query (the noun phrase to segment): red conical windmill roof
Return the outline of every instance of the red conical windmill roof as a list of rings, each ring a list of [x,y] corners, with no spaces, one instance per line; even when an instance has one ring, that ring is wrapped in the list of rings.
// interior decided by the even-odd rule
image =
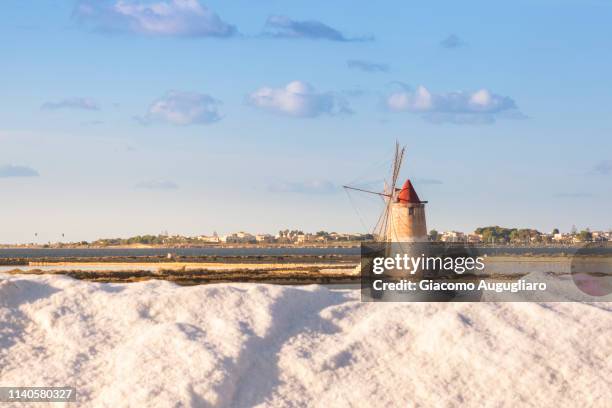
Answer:
[[[408,203],[422,203],[418,196],[416,192],[409,179],[407,179],[400,191],[398,195],[398,201]]]

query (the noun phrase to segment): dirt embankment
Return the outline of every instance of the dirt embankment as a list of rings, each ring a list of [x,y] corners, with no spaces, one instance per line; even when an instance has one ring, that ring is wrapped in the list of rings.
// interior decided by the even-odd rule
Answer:
[[[108,257],[62,257],[27,259],[12,259],[2,264],[17,267],[6,272],[12,274],[51,274],[66,275],[78,279],[99,282],[132,282],[153,279],[168,280],[183,285],[228,282],[255,282],[285,284],[342,283],[357,282],[359,273],[354,269],[359,263],[359,256],[333,255],[261,255],[257,256],[186,256],[169,258],[158,256]]]
[[[182,285],[193,285],[210,283],[233,282],[253,282],[283,284],[310,284],[355,283],[359,281],[359,272],[351,265],[324,265],[323,267],[314,265],[294,265],[283,268],[266,266],[262,268],[192,269],[129,270],[102,271],[82,270],[47,270],[33,269],[25,271],[18,269],[8,271],[9,274],[54,274],[70,276],[76,279],[98,282],[126,283],[153,279],[166,280]]]

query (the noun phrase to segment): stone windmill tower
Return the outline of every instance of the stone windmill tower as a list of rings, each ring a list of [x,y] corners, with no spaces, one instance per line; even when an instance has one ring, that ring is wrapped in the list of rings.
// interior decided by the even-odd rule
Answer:
[[[425,212],[425,202],[420,200],[410,180],[408,178],[398,193],[394,200],[390,200],[389,215],[389,221],[387,222],[386,241],[397,242],[424,242],[428,241]]]

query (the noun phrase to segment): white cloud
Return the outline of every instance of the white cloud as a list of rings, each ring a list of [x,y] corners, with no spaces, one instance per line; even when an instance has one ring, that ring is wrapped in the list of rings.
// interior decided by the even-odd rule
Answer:
[[[415,90],[404,88],[388,95],[385,102],[388,109],[397,112],[403,112],[422,113],[424,119],[436,123],[455,123],[459,124],[492,123],[498,118],[515,119],[521,119],[526,117],[519,110],[514,100],[509,97],[495,94],[486,89],[481,89],[474,92],[459,91],[435,94],[422,85]]]
[[[169,91],[163,97],[158,99],[151,104],[145,116],[135,118],[142,123],[147,124],[156,121],[162,121],[178,125],[207,124],[213,123],[221,119],[218,108],[221,103],[220,101],[208,95],[192,92]]]
[[[374,37],[348,37],[338,30],[317,20],[299,21],[293,20],[286,16],[280,15],[271,15],[266,22],[266,30],[263,34],[277,38],[297,38],[334,41],[343,42],[349,42],[372,41]]]
[[[391,94],[387,100],[387,104],[390,110],[395,111],[413,111],[411,112],[427,111],[431,109],[432,105],[432,95],[425,87],[419,86],[415,92],[407,91],[402,91]]]
[[[329,115],[352,113],[352,112],[345,101],[332,93],[325,93],[317,92],[314,87],[307,83],[302,81],[294,81],[281,88],[263,87],[248,95],[247,100],[250,105],[279,114],[295,117],[309,118],[316,117],[322,114],[331,114]]]
[[[36,177],[40,175],[36,170],[26,166],[14,165],[4,165],[0,166],[0,178],[25,177]]]
[[[178,189],[179,186],[175,183],[171,181],[165,180],[152,180],[148,181],[144,181],[139,183],[134,186],[138,189],[159,190],[173,190]]]
[[[99,110],[98,104],[93,100],[89,98],[76,97],[74,98],[69,98],[54,102],[47,102],[42,105],[41,109],[47,110],[68,109],[98,110]]]
[[[237,33],[235,27],[223,21],[216,13],[204,6],[197,0],[161,0],[154,2],[148,2],[129,0],[82,0],[77,3],[74,13],[75,17],[83,22],[90,23],[100,31],[117,31],[128,32],[145,35],[196,37],[228,37]]]

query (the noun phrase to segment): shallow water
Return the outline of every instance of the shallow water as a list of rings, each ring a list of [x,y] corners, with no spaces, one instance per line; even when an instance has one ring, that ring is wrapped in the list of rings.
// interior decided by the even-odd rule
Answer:
[[[164,256],[169,253],[180,256],[262,256],[269,255],[273,256],[286,255],[330,255],[334,254],[343,255],[359,255],[360,247],[329,247],[325,248],[305,247],[275,247],[261,248],[255,247],[247,248],[213,247],[207,248],[8,248],[0,249],[0,258],[37,258],[60,257],[113,257],[154,256]]]

